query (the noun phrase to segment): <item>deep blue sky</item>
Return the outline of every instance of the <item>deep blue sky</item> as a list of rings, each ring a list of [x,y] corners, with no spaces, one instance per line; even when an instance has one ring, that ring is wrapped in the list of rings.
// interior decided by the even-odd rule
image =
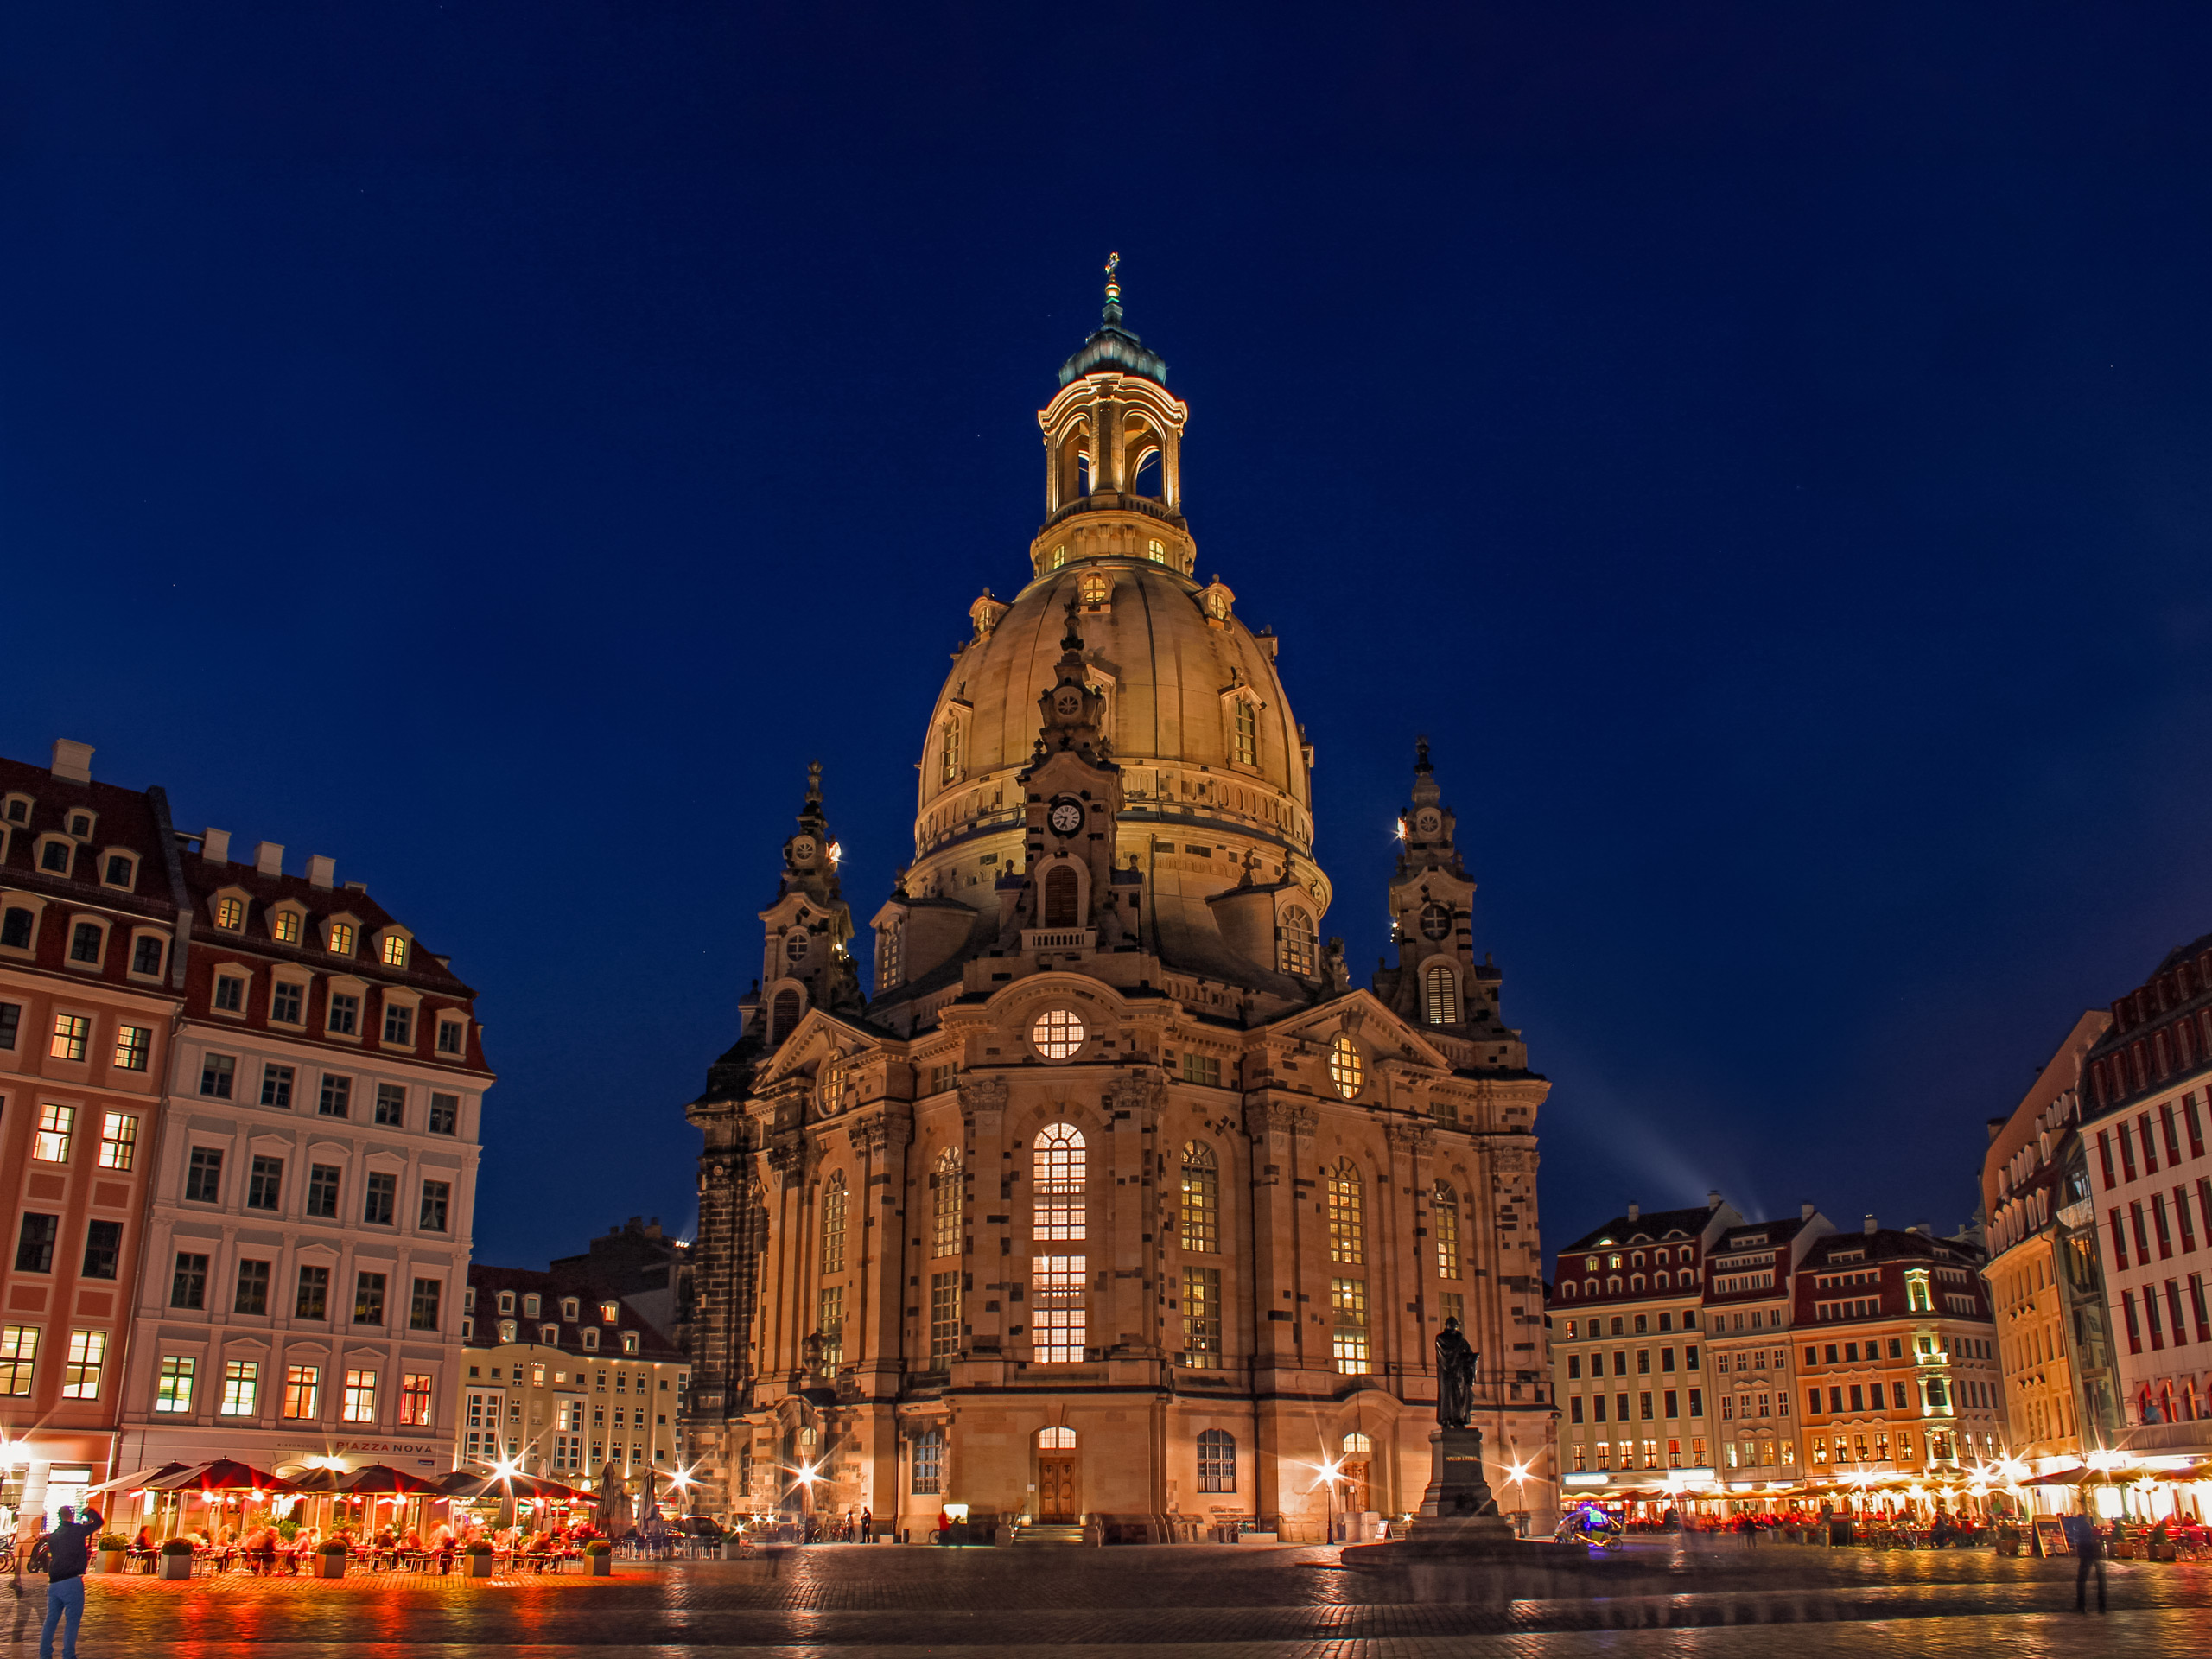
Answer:
[[[1543,1116],[1545,1230],[1554,1245],[1620,1208],[1700,1199],[1956,1225],[1971,1211],[1985,1116],[2008,1110],[2080,1009],[2129,988],[2171,944],[2211,929],[2212,11],[2112,3],[1355,8],[384,4],[22,8],[0,25],[0,570],[6,645],[0,753],[41,759],[57,734],[97,743],[99,776],[168,787],[181,820],[333,855],[478,986],[495,1065],[476,1240],[482,1260],[539,1262],[634,1211],[689,1224],[695,1139],[679,1112],[728,1040],[807,760],[820,757],[863,923],[906,852],[922,723],[976,592],[1018,588],[1043,486],[1033,413],[1094,319],[1103,254],[1122,252],[1130,318],[1193,404],[1186,489],[1201,561],[1280,633],[1294,706],[1318,743],[1320,846],[1356,963],[1381,951],[1389,829],[1425,729],[1482,881],[1477,928],[1554,1095]]]

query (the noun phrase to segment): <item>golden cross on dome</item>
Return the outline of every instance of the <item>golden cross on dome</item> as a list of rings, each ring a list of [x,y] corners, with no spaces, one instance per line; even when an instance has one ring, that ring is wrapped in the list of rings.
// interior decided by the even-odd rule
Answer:
[[[1117,268],[1121,259],[1117,251],[1110,253],[1104,269],[1109,280],[1106,288],[1107,297],[1109,302],[1117,301],[1120,293],[1117,276]]]

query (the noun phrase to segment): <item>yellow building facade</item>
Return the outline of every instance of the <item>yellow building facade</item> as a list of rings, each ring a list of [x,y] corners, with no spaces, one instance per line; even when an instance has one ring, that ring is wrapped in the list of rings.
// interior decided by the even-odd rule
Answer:
[[[1103,324],[1061,370],[1061,389],[1041,414],[1047,507],[1020,593],[970,606],[971,636],[925,715],[913,861],[873,919],[873,993],[862,993],[827,807],[811,783],[764,925],[763,976],[741,1038],[688,1112],[703,1133],[690,1419],[706,1507],[731,1514],[870,1511],[881,1526],[922,1533],[946,1510],[988,1527],[1063,1527],[1128,1542],[1262,1532],[1316,1539],[1414,1508],[1429,1475],[1436,1333],[1456,1317],[1483,1357],[1476,1399],[1502,1506],[1547,1524],[1556,1502],[1535,1204],[1535,1116],[1548,1088],[1499,1014],[1500,972],[1474,951],[1473,884],[1424,745],[1402,816],[1390,897],[1395,960],[1358,989],[1323,925],[1332,888],[1314,855],[1310,748],[1289,708],[1274,634],[1248,626],[1225,583],[1203,581],[1180,495],[1186,407],[1109,296]]]

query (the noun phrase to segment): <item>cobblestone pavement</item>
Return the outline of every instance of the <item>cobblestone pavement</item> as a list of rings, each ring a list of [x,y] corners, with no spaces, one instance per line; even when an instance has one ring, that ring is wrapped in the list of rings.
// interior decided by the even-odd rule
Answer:
[[[1895,1554],[1783,1547],[1674,1552],[1652,1543],[1565,1586],[1573,1593],[1467,1599],[1416,1596],[1408,1586],[1338,1566],[1334,1549],[1236,1547],[960,1550],[820,1546],[759,1561],[626,1567],[604,1580],[573,1576],[485,1580],[371,1575],[334,1582],[236,1576],[173,1583],[137,1576],[91,1579],[80,1652],[87,1659],[113,1655],[233,1655],[250,1644],[257,1659],[418,1659],[499,1652],[518,1659],[582,1651],[603,1659],[731,1651],[755,1659],[798,1654],[838,1659],[1000,1659],[1042,1649],[1084,1659],[1527,1659],[1601,1655],[1611,1659],[1771,1659],[1779,1640],[1793,1659],[1878,1654],[1985,1656],[2000,1643],[2011,1659],[2199,1654],[2212,1627],[2212,1566],[2112,1562],[2109,1615],[2075,1615],[2071,1562],[1996,1559],[1986,1552]],[[20,1604],[0,1592],[0,1652],[35,1652],[45,1581],[28,1577]]]

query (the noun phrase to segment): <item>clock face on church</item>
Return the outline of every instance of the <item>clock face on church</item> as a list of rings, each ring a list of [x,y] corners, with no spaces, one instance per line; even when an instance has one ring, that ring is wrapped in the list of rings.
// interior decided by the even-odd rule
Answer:
[[[1417,833],[1425,837],[1433,836],[1441,828],[1440,816],[1432,810],[1425,810],[1418,815],[1415,826]]]
[[[811,861],[816,852],[816,845],[811,837],[801,836],[793,838],[791,846],[791,855],[794,862],[802,864]]]
[[[1064,837],[1072,836],[1081,829],[1084,821],[1084,813],[1081,804],[1071,798],[1062,798],[1052,804],[1048,812],[1048,823],[1056,833]]]
[[[1055,710],[1063,718],[1072,718],[1082,711],[1082,697],[1080,693],[1071,688],[1062,690],[1055,699]]]

